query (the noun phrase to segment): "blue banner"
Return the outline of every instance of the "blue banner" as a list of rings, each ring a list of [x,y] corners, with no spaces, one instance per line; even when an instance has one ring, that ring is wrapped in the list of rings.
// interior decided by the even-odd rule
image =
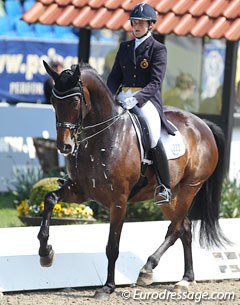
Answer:
[[[65,43],[67,42],[62,43],[57,41],[52,42],[46,41],[36,41],[8,39],[2,39],[0,42],[0,100],[4,100],[12,102],[44,102],[43,86],[44,82],[48,77],[48,76],[43,65],[43,60],[48,62],[58,56],[62,57],[65,68],[69,68],[72,64],[76,64],[78,60],[77,55],[78,43]]]

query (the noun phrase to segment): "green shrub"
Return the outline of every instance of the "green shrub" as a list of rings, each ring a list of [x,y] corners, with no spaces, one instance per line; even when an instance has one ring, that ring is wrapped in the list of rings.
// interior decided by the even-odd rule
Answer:
[[[25,199],[18,205],[17,210],[19,216],[42,216],[44,209],[44,199],[47,193],[57,190],[59,187],[58,177],[53,177],[47,178],[42,179],[35,184],[32,188],[30,192],[29,197]],[[72,203],[64,202],[60,201],[55,204],[52,212],[52,216],[56,218],[67,218],[82,219],[90,221],[94,221],[92,209],[88,206],[84,204]]]
[[[57,190],[59,187],[58,178],[56,177],[52,177],[50,178],[46,178],[42,179],[35,184],[33,186],[30,192],[26,198],[29,198],[29,204],[32,205],[40,205],[41,203],[44,199],[47,193]]]
[[[237,182],[236,179],[232,181],[228,179],[225,179],[223,185],[221,198],[220,213],[220,217],[227,218],[236,218],[240,217],[240,186]]]

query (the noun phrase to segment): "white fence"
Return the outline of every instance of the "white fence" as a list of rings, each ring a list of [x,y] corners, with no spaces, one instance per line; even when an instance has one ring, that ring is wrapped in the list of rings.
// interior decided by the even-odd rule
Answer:
[[[37,239],[38,227],[7,228],[0,229],[0,239],[1,243],[0,252],[0,291],[10,291],[59,288],[68,287],[100,286],[104,284],[106,279],[107,261],[105,254],[105,249],[108,237],[109,224],[90,224],[88,225],[54,226],[50,227],[50,242],[53,246],[55,253],[55,259],[52,267],[48,268],[40,267],[38,253],[39,244]],[[164,239],[169,222],[165,221],[152,222],[124,223],[120,247],[120,254],[116,266],[116,285],[135,283],[140,269],[145,263],[149,255],[153,253]],[[239,239],[240,225],[240,219],[221,219],[220,224],[225,234],[234,244],[223,249],[217,248],[208,251],[200,249],[197,241],[193,241],[193,255],[194,269],[196,280],[203,280],[240,278],[240,243]],[[175,282],[181,280],[184,271],[183,260],[183,252],[181,242],[177,241],[163,256],[158,266],[154,271],[154,282]]]
[[[10,106],[6,103],[0,103],[0,166],[1,170],[0,177],[1,181],[0,186],[0,192],[7,190],[7,184],[11,179],[12,175],[17,169],[21,169],[29,166],[39,168],[39,162],[36,156],[35,148],[33,142],[33,137],[56,138],[55,123],[55,114],[51,105],[32,104],[20,103],[15,106]]]

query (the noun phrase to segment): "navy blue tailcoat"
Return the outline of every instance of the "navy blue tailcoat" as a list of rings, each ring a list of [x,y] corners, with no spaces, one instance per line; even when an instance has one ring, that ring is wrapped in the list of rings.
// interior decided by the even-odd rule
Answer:
[[[139,87],[143,89],[134,95],[138,102],[138,106],[141,107],[149,100],[154,104],[158,111],[163,124],[171,135],[175,130],[173,126],[169,124],[163,112],[161,90],[161,86],[165,75],[167,59],[167,54],[166,47],[151,36],[150,36],[135,49],[135,39],[121,43],[118,51],[111,71],[108,77],[107,84],[110,90],[114,95],[120,92],[122,87]]]

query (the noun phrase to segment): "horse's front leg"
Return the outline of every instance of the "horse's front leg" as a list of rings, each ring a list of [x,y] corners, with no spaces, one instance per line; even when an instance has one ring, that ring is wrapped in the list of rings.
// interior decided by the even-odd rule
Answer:
[[[77,196],[75,195],[74,188],[72,181],[68,180],[60,189],[49,193],[45,196],[44,203],[44,208],[42,220],[40,230],[38,234],[38,238],[40,242],[39,254],[40,258],[40,262],[41,266],[46,267],[51,267],[54,255],[54,252],[51,245],[48,245],[49,231],[50,222],[53,209],[55,205],[59,200],[63,200],[67,202],[73,202],[72,199]],[[76,198],[74,202],[78,202]]]
[[[115,264],[119,254],[119,245],[122,228],[126,212],[126,204],[123,206],[113,204],[115,205],[110,208],[110,229],[108,241],[106,248],[106,255],[108,260],[107,279],[105,285],[101,289],[97,290],[95,294],[95,298],[103,300],[108,300],[110,295],[115,289]]]
[[[41,225],[40,230],[38,234],[38,238],[40,242],[39,254],[40,258],[40,262],[41,266],[46,267],[50,267],[52,264],[53,259],[54,255],[54,252],[51,245],[48,245],[49,231],[49,229],[50,221],[53,209],[55,205],[58,201],[60,197],[59,195],[59,191],[54,191],[49,193],[45,196],[44,203],[44,210]]]

